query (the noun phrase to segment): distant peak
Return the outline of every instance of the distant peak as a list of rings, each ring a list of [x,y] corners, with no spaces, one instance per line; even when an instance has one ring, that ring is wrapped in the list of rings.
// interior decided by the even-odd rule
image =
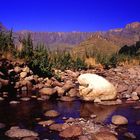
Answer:
[[[132,28],[133,29],[140,27],[140,22],[133,22],[129,24],[127,24],[125,28],[128,29]]]
[[[118,29],[114,29],[108,30],[111,32],[120,32],[124,29],[120,28],[116,28]]]

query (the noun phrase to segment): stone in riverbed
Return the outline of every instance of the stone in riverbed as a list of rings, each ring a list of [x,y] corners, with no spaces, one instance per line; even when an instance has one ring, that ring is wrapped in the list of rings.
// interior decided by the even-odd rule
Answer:
[[[69,96],[72,97],[76,97],[78,92],[78,90],[74,88],[70,89],[70,91],[68,93]]]
[[[22,70],[22,68],[18,66],[17,65],[14,69],[14,70],[16,73],[20,73]]]
[[[70,126],[62,131],[61,131],[59,135],[61,136],[59,137],[68,138],[77,137],[81,135],[82,135],[83,131],[82,133],[82,128],[80,126],[72,125],[74,126]]]
[[[33,85],[30,81],[26,80],[22,80],[18,82],[20,83],[19,84],[22,86],[26,86],[28,90],[31,90],[33,86]]]
[[[99,132],[95,134],[94,133],[93,140],[118,140],[116,136],[112,133],[107,131],[103,132]]]
[[[41,140],[37,137],[26,137],[21,140]]]
[[[131,139],[136,139],[136,137],[133,133],[127,132],[123,134],[125,135],[124,136]]]
[[[70,70],[65,70],[65,72],[69,75],[74,78],[78,77],[79,73],[74,72]]]
[[[136,89],[137,94],[140,95],[140,87],[139,85]]]
[[[52,95],[56,93],[56,89],[52,88],[43,88],[39,90],[39,93],[42,94],[48,95]]]
[[[50,110],[46,112],[43,114],[47,117],[57,117],[61,114],[60,113],[54,110]]]
[[[12,138],[19,138],[30,137],[34,136],[32,137],[37,137],[38,135],[39,134],[35,132],[30,130],[25,129],[21,129],[21,128],[14,126],[16,127],[11,127],[10,130],[6,131],[5,135]]]
[[[28,97],[24,97],[19,100],[25,101],[29,101],[31,99]]]
[[[60,99],[60,101],[69,102],[71,102],[75,100],[75,98],[73,97],[66,96],[62,96]]]
[[[53,87],[57,86],[62,87],[63,85],[63,83],[59,82],[55,80],[54,82],[53,80],[52,86],[55,86]]]
[[[54,122],[53,120],[48,120],[46,121],[42,121],[38,122],[38,124],[43,126],[43,127],[52,125]]]
[[[75,121],[75,119],[71,117],[69,118],[64,122],[68,123],[71,123]]]
[[[25,86],[24,86],[20,89],[23,91],[27,91],[27,87]]]
[[[9,84],[9,80],[7,80],[0,78],[1,87],[2,86],[7,86]]]
[[[121,115],[114,115],[112,118],[112,123],[116,125],[124,125],[128,124],[128,119],[125,117]]]
[[[21,72],[20,74],[20,78],[25,78],[27,76],[27,72]]]
[[[70,89],[74,87],[74,85],[72,81],[69,80],[67,81],[66,82],[63,87],[63,88],[65,91],[69,91]]]
[[[0,101],[3,101],[5,99],[1,97],[0,96]]]
[[[137,95],[133,95],[131,96],[132,100],[136,101],[140,99],[139,98]]]
[[[30,68],[26,66],[25,69],[24,67],[22,71],[28,73],[30,72]]]
[[[41,97],[42,100],[49,100],[50,98],[50,96],[42,94]]]
[[[81,136],[80,135],[79,140],[89,140],[87,136]]]
[[[9,104],[19,104],[21,102],[17,101],[10,101]]]
[[[117,105],[122,104],[122,101],[119,99],[115,100],[117,101],[103,101],[98,104],[109,106],[113,105]]]
[[[63,130],[62,129],[63,124],[52,124],[49,128],[50,130],[59,131],[59,132]]]
[[[63,96],[65,92],[65,90],[61,87],[56,86],[55,88],[57,92],[58,96]]]
[[[117,93],[118,91],[120,93],[128,90],[129,86],[124,84],[125,85],[118,85],[117,89]]]
[[[86,73],[88,74],[83,74],[78,77],[78,81],[80,85],[79,88],[79,92],[82,99],[83,97],[83,100],[89,101],[93,101],[98,99],[101,100],[110,100],[115,99],[117,95],[115,87],[108,81],[104,78],[98,75],[94,74]]]

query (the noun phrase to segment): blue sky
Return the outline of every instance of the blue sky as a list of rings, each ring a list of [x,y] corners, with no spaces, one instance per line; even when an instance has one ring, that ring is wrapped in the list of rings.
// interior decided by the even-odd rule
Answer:
[[[115,28],[124,27],[128,23],[136,21],[140,21],[140,0],[0,0],[0,20],[7,28],[12,28],[16,31],[21,30],[44,31],[61,31],[65,32],[74,31],[102,31]]]

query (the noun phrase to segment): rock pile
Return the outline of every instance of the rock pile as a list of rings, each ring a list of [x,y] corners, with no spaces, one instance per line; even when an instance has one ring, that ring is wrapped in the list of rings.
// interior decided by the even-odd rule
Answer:
[[[58,98],[62,101],[72,101],[76,98],[82,97],[83,100],[93,101],[96,102],[100,102],[105,105],[106,104],[118,104],[122,103],[121,100],[126,99],[127,103],[134,101],[139,101],[140,91],[140,66],[134,66],[130,68],[120,67],[114,68],[107,70],[102,69],[102,70],[95,69],[91,70],[83,71],[78,71],[76,72],[69,70],[62,71],[58,70],[54,70],[54,76],[50,78],[46,77],[39,77],[38,75],[34,75],[32,71],[26,64],[22,63],[18,63],[7,60],[0,60],[0,92],[4,94],[2,94],[1,101],[8,96],[4,93],[13,88],[18,93],[26,92],[30,93],[30,96],[39,100],[47,100],[53,97],[54,99]],[[115,100],[116,97],[117,101],[107,102],[101,102],[103,100]],[[80,83],[80,89],[78,88]],[[17,95],[20,97],[20,94]],[[29,96],[29,94],[25,95]],[[59,76],[59,81],[58,79]]]

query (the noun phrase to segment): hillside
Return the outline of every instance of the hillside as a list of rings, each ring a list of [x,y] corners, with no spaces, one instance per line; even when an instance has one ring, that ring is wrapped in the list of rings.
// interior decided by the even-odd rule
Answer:
[[[84,57],[86,55],[87,55],[86,58],[88,55],[88,57],[97,55],[97,53],[105,55],[108,55],[114,53],[119,50],[120,47],[117,45],[116,45],[112,42],[108,40],[107,40],[100,35],[99,34],[95,34],[97,35],[94,35],[85,41],[84,41],[77,46],[72,49],[72,51],[76,56],[80,56]]]
[[[122,47],[126,45],[132,45],[136,43],[136,42],[140,40],[140,23],[138,22],[133,22],[135,23],[128,24],[124,27],[126,28],[116,29],[110,30],[106,32],[97,32],[88,39],[82,42],[78,45],[72,49],[73,53],[78,56],[84,56],[88,54],[88,56],[94,56],[98,53],[105,55],[108,55],[116,52]]]

